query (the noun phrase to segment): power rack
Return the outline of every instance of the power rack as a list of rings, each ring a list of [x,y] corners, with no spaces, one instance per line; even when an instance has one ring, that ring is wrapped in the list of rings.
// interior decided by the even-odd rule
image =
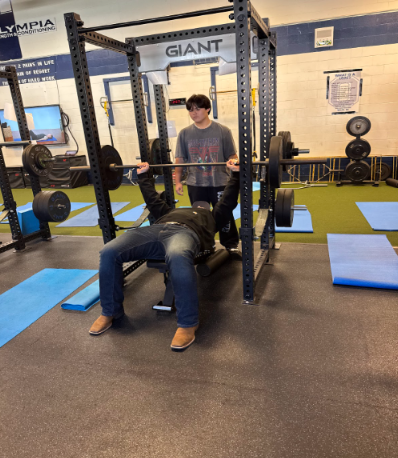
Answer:
[[[88,153],[99,211],[99,221],[105,244],[115,237],[116,226],[112,214],[109,193],[104,185],[106,165],[102,163],[99,153],[101,147],[95,113],[85,48],[85,42],[126,55],[129,69],[141,160],[148,161],[149,143],[141,78],[141,73],[165,69],[170,62],[189,60],[200,51],[206,51],[206,57],[221,57],[228,62],[235,61],[237,65],[240,179],[241,225],[240,234],[242,246],[243,304],[255,304],[255,284],[262,267],[269,259],[270,250],[275,247],[275,190],[266,177],[265,167],[261,169],[261,183],[259,207],[259,217],[256,230],[253,226],[252,171],[252,138],[251,61],[257,57],[259,72],[260,160],[268,158],[271,137],[276,135],[276,34],[270,31],[269,21],[261,18],[249,0],[229,0],[233,5],[218,8],[149,19],[85,28],[80,16],[75,13],[65,13],[65,22]],[[231,23],[214,26],[126,39],[126,43],[101,35],[98,31],[162,22],[228,12]],[[170,162],[167,131],[165,119],[165,105],[162,86],[155,86],[155,99],[162,159],[163,163]],[[170,206],[174,206],[174,195],[171,170],[165,169],[165,182],[166,200]],[[254,260],[254,247],[255,233],[259,234],[261,246],[258,256]],[[134,263],[124,270],[126,276],[142,264],[143,260]],[[205,43],[198,43],[194,40],[212,38]]]
[[[14,200],[6,169],[2,148],[4,146],[10,147],[15,146],[26,146],[30,144],[30,136],[27,122],[15,67],[10,66],[6,66],[4,71],[0,71],[0,78],[7,79],[11,94],[22,142],[10,142],[0,143],[0,186],[4,201],[4,210],[1,215],[1,219],[8,217],[9,224],[11,229],[12,241],[0,245],[0,253],[13,249],[18,252],[25,249],[25,243],[40,237],[45,240],[51,239],[51,235],[49,226],[47,222],[40,222],[39,230],[25,236],[22,233],[18,220],[16,209],[16,203]],[[41,192],[41,188],[39,178],[30,174],[31,185],[34,197]]]

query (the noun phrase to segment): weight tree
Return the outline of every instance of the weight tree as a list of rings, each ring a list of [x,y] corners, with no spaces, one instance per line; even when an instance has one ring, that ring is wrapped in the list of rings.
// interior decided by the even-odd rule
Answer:
[[[8,218],[12,236],[12,241],[0,245],[0,253],[14,248],[16,252],[25,249],[25,243],[40,237],[45,240],[51,239],[51,235],[48,223],[40,221],[40,229],[28,235],[24,236],[21,230],[18,219],[16,208],[16,203],[13,198],[12,192],[7,173],[4,158],[2,151],[2,146],[26,146],[30,144],[30,136],[17,76],[16,68],[11,66],[6,66],[4,71],[0,71],[0,78],[7,79],[11,94],[20,134],[22,142],[5,142],[0,144],[0,186],[4,201],[4,210],[1,215],[1,219]],[[30,177],[32,190],[34,196],[38,195],[41,191],[40,181],[38,177],[29,173]]]
[[[241,225],[240,234],[242,246],[243,303],[254,303],[255,284],[262,266],[269,260],[269,250],[275,247],[275,225],[274,220],[275,198],[275,188],[270,185],[265,168],[261,168],[261,181],[258,231],[261,235],[261,247],[259,255],[254,260],[254,247],[255,231],[253,225],[252,173],[251,62],[253,57],[252,38],[255,44],[259,67],[260,160],[264,161],[268,157],[271,137],[276,135],[276,35],[270,32],[269,21],[264,22],[251,3],[246,0],[229,0],[233,5],[224,7],[150,19],[87,28],[77,13],[65,13],[65,21],[82,120],[99,212],[99,221],[105,244],[116,237],[116,227],[112,213],[108,189],[104,185],[107,166],[100,154],[101,149],[85,49],[85,42],[126,55],[130,75],[141,161],[148,162],[149,143],[141,79],[141,72],[159,70],[155,65],[150,67],[148,60],[142,65],[146,47],[188,40],[192,37],[223,37],[209,42],[208,50],[213,42],[216,53],[218,43],[234,34],[234,53],[237,69],[240,179]],[[229,18],[236,23],[128,39],[126,43],[101,35],[98,31],[195,17],[230,12]],[[155,88],[162,161],[169,160],[167,132],[164,114],[164,98],[160,90]],[[166,201],[174,206],[174,195],[170,170],[165,177]],[[141,259],[125,269],[125,276],[145,261]],[[181,47],[176,46],[175,61],[187,60],[178,55]],[[168,52],[169,61],[174,61]]]

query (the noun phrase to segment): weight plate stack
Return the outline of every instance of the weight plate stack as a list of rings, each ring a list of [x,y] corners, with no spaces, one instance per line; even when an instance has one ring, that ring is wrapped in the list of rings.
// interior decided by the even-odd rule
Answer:
[[[369,164],[364,161],[353,161],[355,162],[350,162],[347,166],[345,170],[345,174],[348,179],[355,183],[360,183],[367,179],[370,175],[370,168]]]
[[[279,189],[282,181],[283,167],[280,162],[283,157],[283,137],[275,136],[271,137],[269,153],[269,159],[268,172],[269,180],[271,187]]]
[[[369,119],[363,116],[356,116],[348,121],[347,126],[346,124],[346,129],[348,133],[349,134],[356,137],[367,134],[370,130],[371,126],[371,123]]]
[[[105,181],[104,185],[107,190],[115,190],[119,188],[123,180],[123,168],[114,171],[109,168],[110,164],[123,165],[121,157],[116,149],[109,145],[106,145],[100,149],[100,161],[103,168],[105,172]]]
[[[61,191],[43,191],[36,195],[33,201],[32,209],[37,219],[42,222],[57,222],[59,223],[65,221],[69,216],[71,209],[70,201],[67,195]]]
[[[382,163],[372,165],[371,168],[371,178],[378,181],[385,181],[390,177],[391,173],[391,167],[387,164],[383,162],[380,162]]]
[[[352,160],[360,160],[365,158],[368,157],[371,151],[371,148],[370,143],[363,139],[357,139],[352,141],[347,145],[347,146],[345,150],[347,156]]]
[[[294,190],[290,189],[278,189],[277,196],[275,204],[275,222],[278,227],[292,227],[294,215]]]
[[[54,166],[54,161],[45,161],[49,159],[52,159],[52,155],[49,149],[44,145],[35,144],[37,145],[29,145],[23,150],[22,157],[23,167],[30,175],[38,177],[45,177],[50,173]]]

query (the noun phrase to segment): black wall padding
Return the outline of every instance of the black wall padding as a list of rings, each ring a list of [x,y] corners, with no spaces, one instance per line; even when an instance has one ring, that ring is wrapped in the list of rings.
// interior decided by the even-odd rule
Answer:
[[[12,168],[8,168],[6,169],[11,189],[21,188],[25,188],[25,184],[24,179],[23,172],[21,167],[16,167]]]
[[[386,184],[390,186],[398,188],[398,180],[392,178],[388,178],[386,181]]]
[[[87,172],[82,172],[70,171],[70,167],[83,166],[87,165],[87,161],[85,156],[70,156],[72,157],[55,156],[55,160],[54,167],[48,176],[48,187],[57,189],[61,188],[68,189],[87,185],[88,183]]]
[[[25,185],[25,187],[30,188],[31,186],[31,182],[30,177],[28,173],[24,168],[23,170],[23,177]],[[45,175],[44,177],[39,177],[39,180],[41,188],[47,188],[48,186],[48,179]]]

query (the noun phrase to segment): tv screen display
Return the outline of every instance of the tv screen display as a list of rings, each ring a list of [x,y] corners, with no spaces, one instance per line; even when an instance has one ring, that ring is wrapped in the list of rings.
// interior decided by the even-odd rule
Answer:
[[[47,105],[49,106],[31,107],[25,107],[25,114],[31,114],[29,126],[30,138],[32,140],[36,140],[38,143],[50,145],[55,144],[65,144],[65,134],[61,118],[60,105]],[[17,122],[12,120],[6,119],[4,115],[4,110],[0,110],[0,118],[3,135],[5,142],[20,141],[21,139]]]

